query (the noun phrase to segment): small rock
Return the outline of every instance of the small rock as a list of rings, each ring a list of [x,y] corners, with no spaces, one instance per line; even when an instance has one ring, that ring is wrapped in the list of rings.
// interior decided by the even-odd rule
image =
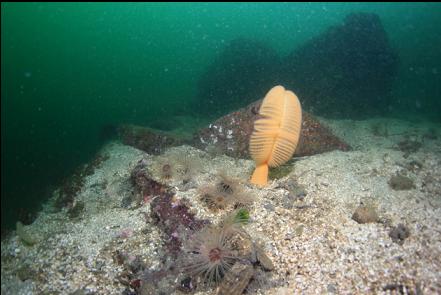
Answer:
[[[404,152],[404,157],[407,158],[411,153],[415,153],[416,152],[422,147],[422,143],[418,141],[410,139],[406,139],[398,143],[398,149],[403,152]]]
[[[378,215],[376,212],[375,208],[371,207],[373,206],[368,206],[360,205],[352,215],[352,219],[361,224],[368,223],[373,223],[378,221],[379,219]]]
[[[271,212],[275,211],[275,208],[273,204],[269,203],[265,203],[263,206],[266,210]]]
[[[127,209],[129,209],[131,206],[134,199],[132,195],[128,195],[130,196],[126,196],[122,199],[121,203],[121,207]]]
[[[36,272],[28,266],[26,265],[24,265],[24,266],[18,269],[16,273],[17,277],[18,276],[21,281],[25,281],[29,279],[32,279],[36,277]]]
[[[414,173],[419,171],[423,168],[423,164],[420,162],[416,160],[413,160],[405,164],[406,169]]]
[[[268,271],[274,270],[274,265],[272,261],[266,254],[261,245],[255,244],[255,247],[256,257],[263,269],[267,270]]]
[[[85,290],[83,289],[77,289],[77,290],[69,294],[72,295],[85,295],[87,294]]]
[[[391,177],[389,181],[389,185],[392,189],[397,190],[409,190],[415,188],[415,186],[413,180],[406,176],[400,175],[395,175]]]
[[[303,232],[304,228],[304,225],[300,225],[295,228],[295,232],[296,236],[301,236]]]
[[[69,209],[67,213],[70,219],[74,219],[79,217],[84,211],[85,210],[85,206],[84,202],[80,201],[75,201],[73,207]]]
[[[196,288],[196,286],[191,277],[187,277],[183,279],[182,279],[178,287],[176,288],[180,291],[184,293],[189,293],[193,292]]]
[[[288,209],[292,209],[293,207],[293,203],[294,201],[292,196],[290,195],[288,195],[283,199],[282,204],[283,208]]]
[[[219,286],[217,294],[220,295],[239,295],[243,293],[254,273],[253,267],[251,263],[247,261],[241,262],[236,262],[226,274],[223,279]]]
[[[328,284],[327,289],[328,293],[336,293],[337,291],[337,289],[335,285],[333,284]]]
[[[399,225],[395,227],[390,230],[389,235],[394,242],[400,244],[401,246],[404,242],[404,240],[410,236],[410,231],[406,226],[402,224],[397,224]]]

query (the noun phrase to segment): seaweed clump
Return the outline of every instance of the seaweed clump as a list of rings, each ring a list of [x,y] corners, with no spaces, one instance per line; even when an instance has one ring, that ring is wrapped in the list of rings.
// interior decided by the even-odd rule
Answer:
[[[172,256],[176,256],[181,249],[183,236],[189,232],[193,232],[201,229],[204,225],[208,223],[206,220],[197,219],[194,214],[190,211],[189,207],[181,201],[176,199],[171,193],[166,193],[154,199],[151,204],[151,217],[167,236],[166,248]]]
[[[173,195],[172,188],[153,179],[148,169],[147,161],[144,159],[140,159],[131,173],[131,181],[133,186],[135,190],[133,194],[128,201],[123,199],[124,207],[128,207],[134,200],[137,207],[149,202],[154,198],[160,196]]]
[[[270,169],[269,174],[268,176],[270,180],[280,179],[286,176],[291,173],[293,169],[292,165],[283,164],[285,165],[281,165],[272,169]]]

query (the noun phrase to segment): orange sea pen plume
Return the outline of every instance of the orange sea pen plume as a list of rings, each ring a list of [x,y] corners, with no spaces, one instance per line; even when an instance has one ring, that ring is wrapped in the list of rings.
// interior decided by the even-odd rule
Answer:
[[[297,96],[291,91],[287,90],[282,86],[274,86],[266,95],[261,105],[259,112],[259,117],[254,124],[254,129],[250,139],[250,152],[251,156],[256,163],[256,168],[251,178],[250,182],[257,185],[263,186],[267,184],[268,176],[268,167],[276,167],[288,161],[292,156],[296,148],[300,135],[302,116],[301,106]]]

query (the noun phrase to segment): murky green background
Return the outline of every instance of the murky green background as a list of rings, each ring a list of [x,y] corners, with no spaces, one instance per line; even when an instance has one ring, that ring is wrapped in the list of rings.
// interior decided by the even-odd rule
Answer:
[[[158,118],[188,117],[189,127],[204,123],[204,118],[195,119],[189,104],[195,98],[197,81],[207,66],[229,41],[240,36],[264,41],[283,55],[332,25],[339,24],[347,13],[354,12],[376,12],[380,17],[392,43],[401,60],[398,79],[394,88],[395,103],[390,115],[406,118],[424,120],[441,120],[441,5],[434,3],[320,4],[276,4],[270,3],[248,4],[234,3],[202,4],[99,3],[44,4],[36,3],[1,3],[1,161],[1,190],[2,228],[14,224],[21,210],[36,210],[56,184],[80,164],[89,160],[101,146],[100,131],[104,125],[126,123],[154,125]]]

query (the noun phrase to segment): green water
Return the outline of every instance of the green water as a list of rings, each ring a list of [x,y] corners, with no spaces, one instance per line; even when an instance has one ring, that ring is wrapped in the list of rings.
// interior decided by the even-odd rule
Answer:
[[[150,4],[144,3],[120,4],[116,3],[90,4],[1,3],[1,97],[2,149],[1,156],[2,188],[1,192],[2,228],[14,224],[22,207],[26,211],[35,211],[53,188],[78,165],[89,160],[99,149],[103,143],[99,136],[102,126],[109,124],[132,123],[143,125],[155,125],[160,118],[163,122],[176,116],[188,116],[189,125],[198,125],[190,105],[195,99],[198,79],[205,69],[228,42],[240,36],[265,42],[283,55],[322,32],[328,27],[340,23],[349,12],[374,12],[380,16],[391,43],[400,56],[400,70],[393,92],[397,102],[390,114],[395,116],[424,118],[428,120],[440,120],[441,104],[441,5],[434,3],[320,4],[226,3],[208,4]]]

